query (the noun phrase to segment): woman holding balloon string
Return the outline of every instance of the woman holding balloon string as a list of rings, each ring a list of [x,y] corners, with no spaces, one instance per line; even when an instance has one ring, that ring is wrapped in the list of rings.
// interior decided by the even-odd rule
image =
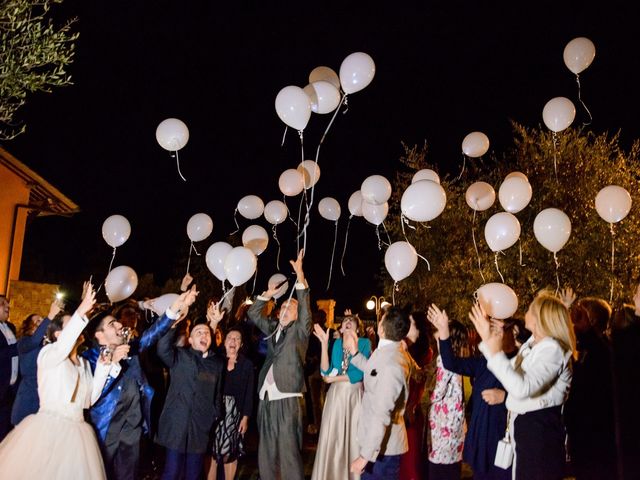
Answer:
[[[352,480],[359,477],[349,472],[350,465],[359,456],[359,451],[356,436],[362,393],[363,372],[351,364],[351,356],[344,346],[344,333],[350,331],[359,331],[358,351],[367,358],[371,355],[371,345],[368,339],[363,337],[361,323],[358,317],[351,314],[351,310],[346,310],[340,329],[342,336],[334,341],[330,358],[329,354],[329,332],[318,324],[314,325],[314,334],[321,343],[321,372],[324,382],[330,384],[324,406],[312,476],[312,480],[347,478]]]
[[[576,341],[567,308],[558,297],[546,291],[540,291],[530,304],[525,316],[525,327],[533,334],[520,348],[516,357],[509,359],[503,350],[503,330],[492,329],[490,319],[479,302],[473,306],[469,316],[482,340],[479,348],[487,360],[487,367],[503,385],[508,394],[506,404],[510,414],[510,433],[515,452],[513,468],[516,479],[563,479],[565,463],[565,435],[561,410],[567,397],[572,377],[571,360],[576,350]]]

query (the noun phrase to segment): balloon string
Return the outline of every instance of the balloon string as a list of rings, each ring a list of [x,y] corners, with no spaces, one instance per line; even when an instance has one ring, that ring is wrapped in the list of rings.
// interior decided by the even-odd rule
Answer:
[[[504,283],[504,278],[501,272],[500,271],[498,263],[498,254],[501,252],[495,252],[495,256],[494,260],[496,269],[501,279],[502,283]]]
[[[309,223],[309,213],[308,208],[305,217],[305,223],[302,234],[303,238],[303,245],[302,249],[306,252],[307,236],[307,227]],[[301,162],[303,162],[305,157],[304,154],[304,143],[303,132],[301,129],[298,133],[299,135],[301,147]],[[299,248],[297,253],[299,253]],[[303,181],[304,183],[304,176]]]
[[[225,280],[222,280],[221,282],[222,286],[221,284],[223,294],[227,293],[226,292],[226,289]]]
[[[283,202],[287,208],[287,211],[288,217],[290,220],[296,227],[298,230],[298,225],[291,215],[291,212],[286,202],[286,195],[283,195]]]
[[[234,291],[235,287],[230,288],[229,290],[225,290],[224,284],[224,280],[223,283],[223,295],[220,300],[216,303],[216,306],[220,306],[229,294]]]
[[[278,331],[282,328],[282,324],[281,323],[284,312],[284,308],[280,308],[280,310],[278,318],[278,325],[274,331],[269,335],[265,337],[265,341],[276,335]],[[294,289],[295,291],[295,285],[291,290],[287,299],[284,303],[288,303],[291,299],[293,295]]]
[[[326,290],[329,291],[332,276],[332,272],[334,257],[336,246],[337,241],[338,225],[338,220],[335,221],[334,241],[332,251],[330,266],[329,275],[327,286]]]
[[[401,218],[400,216],[401,222],[402,232],[404,237],[408,244],[409,243],[410,243],[406,234],[405,229],[405,224],[410,228],[416,231],[416,227],[410,224],[408,219],[405,217],[403,213],[401,213]]]
[[[344,106],[346,107],[344,111],[343,110],[343,115],[347,113],[349,110],[348,105],[348,101],[347,94],[344,94]]]
[[[430,271],[430,264],[428,260],[423,256],[419,254],[416,251],[417,257],[425,261],[427,265],[428,271]]]
[[[519,266],[525,266],[527,265],[523,264],[523,254],[521,242],[521,238],[518,239],[519,245]]]
[[[376,234],[378,242],[378,249],[381,250],[382,250],[382,240],[380,236],[379,227],[379,225],[376,225]]]
[[[557,167],[557,133],[553,131],[552,135],[553,143],[553,147],[554,151],[553,154],[554,170],[556,182],[558,182]]]
[[[398,289],[399,290],[398,282],[396,281],[395,280],[393,285],[392,292],[392,302],[394,306],[395,304],[395,293]]]
[[[253,282],[252,286],[251,295],[253,295],[255,290],[256,281],[258,272],[258,267],[256,262],[256,268],[254,274]]]
[[[191,253],[194,249],[193,240],[190,245],[188,259],[187,267],[186,272],[188,275],[190,267]]]
[[[555,295],[557,296],[559,292],[560,288],[559,271],[559,262],[557,256],[557,252],[553,252],[556,270],[556,288]]]
[[[613,300],[614,288],[614,279],[615,257],[615,239],[614,224],[610,222],[611,244],[611,277],[610,294],[610,298],[609,300],[610,304]]]
[[[479,250],[477,244],[475,236],[475,226],[476,214],[476,210],[474,209],[472,224],[472,237],[475,251],[477,256],[477,260],[479,272],[483,281],[483,283],[486,283],[486,281],[482,271],[481,264],[481,259],[479,254]]]
[[[286,124],[285,127],[281,143],[281,147],[285,146],[284,145],[287,132],[288,127]]]
[[[240,227],[237,221],[237,215],[238,209],[236,208],[233,216],[236,227],[236,230],[230,233],[230,235],[233,235],[239,232]]]
[[[186,179],[181,172],[180,168],[179,155],[178,150],[174,151],[177,165],[177,169],[180,176],[182,180],[186,182]]]
[[[112,255],[109,266],[108,271],[107,278],[110,272],[111,272],[113,263],[115,258],[116,252],[116,247],[114,247],[113,250]],[[106,277],[105,276],[105,281],[102,282],[99,286],[96,291],[96,294],[100,292],[105,282],[106,281]]]
[[[463,152],[462,156],[463,158],[463,162],[462,167],[460,173],[456,179],[454,180],[456,181],[460,180],[465,170],[466,162],[466,156]]]
[[[341,258],[341,264],[340,262],[341,267],[341,271],[343,276],[346,276],[343,264],[347,246],[348,236],[351,219],[352,219],[353,215],[349,215],[348,221],[346,229],[345,238],[342,255]]]
[[[583,126],[587,126],[592,124],[593,118],[591,113],[584,102],[583,101],[581,97],[581,86],[579,76],[579,74],[576,74],[576,80],[578,87],[578,98],[583,107],[586,111],[589,116],[589,122],[583,122]]]
[[[383,220],[382,225],[384,230],[387,237],[388,242],[386,245],[386,246],[390,246],[391,245],[391,241],[389,233]]]
[[[272,231],[273,237],[276,242],[278,246],[277,261],[276,265],[278,271],[280,270],[279,265],[279,261],[281,250],[281,246],[278,238],[277,237],[277,225],[274,224],[272,227]]]
[[[297,228],[297,240],[298,252],[299,250],[299,240],[303,234],[304,233],[300,231],[300,229],[299,225],[301,224],[302,212],[302,208],[304,204],[304,195],[303,195],[300,200],[300,201],[297,218],[296,226]],[[305,215],[305,219],[308,213],[308,211]]]

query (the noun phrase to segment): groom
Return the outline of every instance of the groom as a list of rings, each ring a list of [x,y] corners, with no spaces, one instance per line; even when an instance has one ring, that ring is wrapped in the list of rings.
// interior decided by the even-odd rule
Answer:
[[[400,341],[407,335],[410,325],[409,317],[397,307],[390,307],[384,315],[378,326],[379,345],[369,359],[358,353],[357,333],[353,331],[344,332],[347,337],[345,345],[352,355],[351,363],[364,372],[364,392],[357,434],[360,456],[351,464],[351,473],[361,474],[361,479],[391,480],[399,478],[400,458],[408,449],[408,443],[404,420],[404,412],[409,392],[410,360]]]

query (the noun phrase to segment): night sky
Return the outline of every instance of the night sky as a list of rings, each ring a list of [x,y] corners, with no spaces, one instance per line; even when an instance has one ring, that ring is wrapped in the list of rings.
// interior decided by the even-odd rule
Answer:
[[[376,75],[369,87],[350,96],[348,112],[338,116],[320,152],[321,179],[317,186],[306,265],[315,298],[337,298],[339,313],[347,306],[359,311],[368,295],[384,293],[374,278],[384,261],[373,227],[360,218],[352,222],[345,262],[346,278],[340,272],[340,257],[348,211],[346,201],[368,175],[381,174],[392,180],[403,145],[429,144],[429,160],[438,164],[440,174],[458,172],[461,161],[460,143],[466,134],[477,129],[490,136],[492,152],[499,154],[511,145],[511,119],[532,127],[542,124],[541,109],[551,97],[567,96],[578,106],[577,125],[587,118],[578,104],[575,78],[563,64],[562,52],[569,39],[585,35],[596,44],[596,59],[581,76],[583,98],[593,114],[593,131],[621,131],[625,148],[639,135],[638,42],[632,7],[607,2],[594,9],[575,2],[510,2],[508,6],[477,2],[423,2],[423,8],[374,8],[370,5],[334,8],[315,2],[310,6],[274,7],[265,2],[255,7],[248,2],[128,1],[67,1],[55,10],[58,18],[78,16],[75,30],[80,32],[75,61],[70,69],[75,85],[31,97],[20,117],[29,126],[26,134],[2,145],[77,203],[83,211],[71,218],[40,218],[28,226],[22,269],[23,280],[50,281],[75,287],[90,274],[104,279],[111,253],[100,234],[104,218],[116,212],[127,217],[133,227],[129,241],[119,248],[115,264],[129,264],[140,275],[153,271],[159,284],[180,274],[188,244],[186,222],[194,213],[206,212],[214,219],[214,233],[197,247],[203,253],[212,242],[225,240],[234,229],[233,212],[240,197],[256,193],[266,202],[283,197],[276,186],[280,173],[301,161],[298,136],[289,128],[284,147],[280,145],[285,126],[275,114],[274,101],[279,90],[288,85],[306,86],[311,69],[322,64],[337,70],[350,52],[365,51],[376,61]],[[190,129],[190,141],[179,154],[186,183],[179,179],[174,159],[155,142],[155,126],[168,116],[182,119]],[[334,225],[317,214],[317,200],[331,195],[341,203],[342,212],[331,288],[326,292]],[[305,132],[306,158],[312,158],[330,115],[313,115]],[[272,238],[268,250],[259,257],[258,293],[275,268],[277,248]],[[278,231],[282,246],[281,266],[296,253],[293,226],[284,224]],[[290,209],[297,212],[298,198],[288,199]],[[238,217],[241,229],[254,222]]]

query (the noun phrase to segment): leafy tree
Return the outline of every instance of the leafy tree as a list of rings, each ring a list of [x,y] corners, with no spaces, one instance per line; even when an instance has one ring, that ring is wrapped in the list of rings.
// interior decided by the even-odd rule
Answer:
[[[71,77],[66,70],[73,61],[74,51],[74,43],[79,34],[70,32],[75,19],[69,20],[58,28],[48,16],[53,3],[61,3],[63,0],[1,0],[0,5],[0,138],[5,140],[13,138],[25,131],[26,126],[16,121],[16,111],[25,104],[28,94],[35,92],[50,92],[52,88],[71,84]]]
[[[400,283],[395,296],[397,304],[410,303],[422,308],[433,302],[447,309],[452,317],[465,321],[476,289],[485,283],[502,281],[495,267],[495,256],[484,239],[484,225],[490,216],[502,210],[497,197],[499,187],[505,176],[512,171],[521,171],[527,175],[533,190],[532,200],[524,210],[516,214],[521,226],[520,242],[498,255],[498,265],[506,283],[518,294],[521,313],[537,290],[546,287],[556,289],[556,265],[552,254],[538,243],[533,233],[533,223],[537,214],[545,208],[554,207],[564,211],[571,218],[572,230],[570,240],[558,254],[558,279],[561,286],[572,286],[580,296],[593,295],[608,299],[613,281],[613,301],[629,298],[629,289],[640,273],[640,214],[637,206],[640,199],[640,143],[636,141],[627,153],[620,147],[618,135],[600,134],[570,129],[555,135],[551,133],[514,124],[515,145],[501,158],[467,160],[467,169],[460,179],[447,176],[440,181],[447,194],[447,206],[439,217],[428,224],[402,230],[399,207],[402,194],[416,171],[424,167],[438,170],[427,162],[427,147],[405,147],[405,154],[400,160],[403,169],[396,176],[388,227],[394,240],[407,238],[417,251],[430,261],[431,272],[422,260],[411,276]],[[634,203],[628,217],[614,226],[615,240],[615,269],[611,274],[611,228],[595,211],[595,198],[600,189],[611,184],[621,185],[630,193]],[[490,209],[476,214],[465,202],[465,191],[474,181],[486,181],[496,189],[496,202]],[[475,233],[478,255],[474,247],[472,229]],[[554,155],[557,163],[557,181],[554,171]],[[392,288],[391,280],[385,275],[388,289]]]

